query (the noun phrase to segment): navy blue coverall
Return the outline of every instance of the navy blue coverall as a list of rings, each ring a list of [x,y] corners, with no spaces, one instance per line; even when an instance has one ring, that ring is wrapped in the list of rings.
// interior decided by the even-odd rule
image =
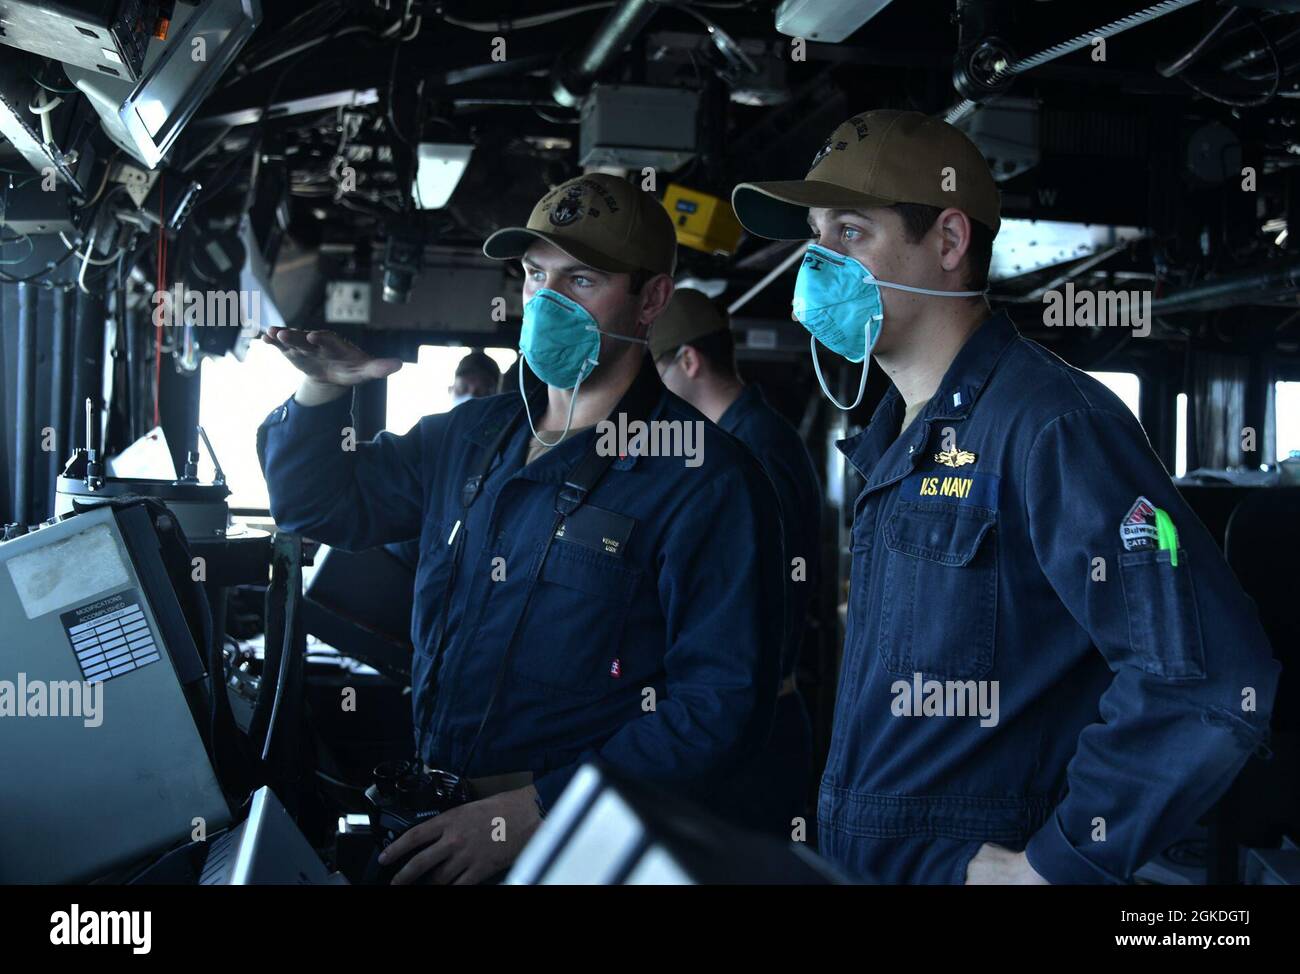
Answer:
[[[405,436],[385,432],[349,451],[340,448],[350,419],[350,396],[308,408],[291,399],[273,411],[258,432],[276,525],[349,551],[419,537],[413,620],[412,696],[417,752],[427,764],[473,777],[531,771],[544,811],[550,809],[582,761],[597,757],[626,775],[708,803],[708,788],[763,744],[770,730],[780,673],[784,574],[777,499],[767,477],[748,451],[663,387],[649,419],[703,424],[702,464],[691,468],[681,456],[628,456],[616,460],[554,542],[538,577],[538,563],[548,532],[555,530],[557,491],[597,434],[581,432],[525,466],[530,430],[521,422],[491,469],[465,523],[462,560],[452,579],[449,534],[462,515],[461,488],[521,401],[517,392],[468,401],[445,413],[423,417]],[[488,702],[498,667],[513,631],[515,644],[506,682],[468,768],[461,768]],[[446,627],[445,650],[435,659],[438,627]]]
[[[787,595],[786,618],[788,631],[782,655],[782,678],[789,681],[795,673],[800,647],[809,619],[809,607],[820,582],[820,542],[821,490],[814,463],[797,430],[769,405],[758,386],[748,383],[718,420],[718,425],[741,441],[757,459],[774,484],[780,504],[786,564]],[[785,686],[778,700],[771,739],[761,758],[752,764],[749,774],[755,776],[755,787],[743,789],[759,796],[751,806],[748,821],[758,828],[790,836],[793,818],[805,816],[812,768],[811,724],[801,694]],[[797,572],[791,561],[802,558],[803,568]]]
[[[1175,840],[1224,792],[1248,757],[1265,739],[1279,670],[1257,616],[1212,539],[1177,492],[1133,415],[1106,387],[1020,335],[1001,312],[988,319],[966,342],[918,419],[899,436],[904,404],[895,388],[884,397],[867,429],[837,445],[866,481],[854,505],[849,612],[831,748],[819,793],[820,849],[862,880],[890,883],[962,883],[970,860],[985,841],[1026,853],[1031,866],[1051,883],[1119,883]],[[1176,545],[1155,544],[1152,509],[1167,511],[1179,536]],[[946,706],[926,709],[940,685]]]

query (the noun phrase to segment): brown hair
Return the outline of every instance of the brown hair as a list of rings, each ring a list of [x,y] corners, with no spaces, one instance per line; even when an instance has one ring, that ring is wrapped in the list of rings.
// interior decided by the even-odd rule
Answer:
[[[987,288],[994,233],[989,227],[977,220],[971,219],[971,238],[967,252],[968,270],[964,287],[969,290],[983,290]],[[919,243],[934,225],[943,210],[938,207],[925,204],[899,203],[889,208],[897,212],[902,220],[908,242],[915,245]]]

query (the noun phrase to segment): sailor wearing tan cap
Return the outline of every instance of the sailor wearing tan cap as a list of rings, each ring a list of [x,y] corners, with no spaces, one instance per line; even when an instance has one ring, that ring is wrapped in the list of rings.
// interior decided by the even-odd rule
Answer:
[[[866,369],[872,356],[893,383],[865,431],[836,444],[864,479],[853,509],[851,585],[833,735],[819,796],[820,851],[863,880],[896,883],[1122,883],[1151,857],[1179,839],[1225,790],[1266,733],[1279,670],[1254,610],[1207,532],[1184,503],[1127,407],[1104,386],[1020,335],[1005,313],[992,314],[984,299],[992,240],[1000,227],[998,194],[985,161],[962,132],[915,112],[871,111],[843,122],[821,147],[805,180],[740,184],[732,196],[737,215],[750,232],[773,238],[812,238],[795,284],[793,311],[808,332],[820,378],[819,344]]]
[[[659,201],[620,178],[594,173],[564,183],[540,200],[525,226],[494,233],[483,249],[492,258],[521,260],[525,275],[521,365],[543,381],[525,401],[517,390],[461,403],[448,412],[425,417],[406,435],[383,434],[351,451],[339,450],[339,429],[349,426],[350,387],[401,365],[372,358],[331,333],[273,330],[271,338],[306,375],[296,396],[270,415],[258,432],[273,514],[280,527],[350,550],[418,537],[411,683],[416,755],[426,764],[469,780],[469,801],[412,828],[388,847],[385,863],[402,865],[395,881],[480,882],[506,869],[583,762],[598,759],[613,773],[695,798],[724,812],[739,803],[718,794],[718,782],[763,745],[771,725],[780,679],[784,567],[777,496],[757,461],[737,442],[663,387],[644,349],[647,330],[670,299],[675,256],[674,227]],[[603,450],[594,425],[615,418],[671,428],[700,425],[693,458],[631,448],[622,456]]]

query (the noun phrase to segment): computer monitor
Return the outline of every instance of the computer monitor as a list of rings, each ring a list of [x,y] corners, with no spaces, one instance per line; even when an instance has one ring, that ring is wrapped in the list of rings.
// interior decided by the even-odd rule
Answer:
[[[196,3],[179,0],[167,39],[151,39],[145,58],[142,78],[135,84],[89,69],[65,64],[66,76],[80,89],[100,117],[105,133],[132,156],[151,170],[157,166],[222,75],[229,68],[261,20],[261,0],[200,0]]]

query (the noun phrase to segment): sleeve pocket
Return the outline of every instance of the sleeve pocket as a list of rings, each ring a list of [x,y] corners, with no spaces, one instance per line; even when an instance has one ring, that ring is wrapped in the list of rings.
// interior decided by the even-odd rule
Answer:
[[[1187,553],[1180,548],[1177,566],[1172,565],[1168,551],[1148,550],[1120,553],[1119,560],[1131,645],[1139,666],[1147,672],[1160,677],[1174,679],[1205,679],[1203,646],[1195,595]]]

